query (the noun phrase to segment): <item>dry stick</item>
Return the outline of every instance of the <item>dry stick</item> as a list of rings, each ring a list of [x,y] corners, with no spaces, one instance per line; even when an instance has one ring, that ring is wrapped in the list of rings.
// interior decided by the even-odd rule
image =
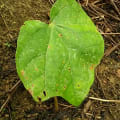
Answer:
[[[103,33],[101,32],[102,35],[120,35],[120,33]]]
[[[55,99],[54,100],[55,112],[58,112],[59,109],[57,96],[53,98]]]
[[[103,96],[105,96],[105,94],[102,86],[101,81],[98,75],[98,69],[96,69],[95,75],[97,80],[98,80],[100,86]]]
[[[4,19],[3,15],[1,14],[0,14],[3,21],[8,31],[9,31],[9,28],[5,20]]]
[[[69,105],[58,103],[60,106],[68,107],[72,107],[72,105]]]
[[[90,99],[99,101],[106,102],[116,103],[120,103],[120,100],[109,100],[103,99],[92,97],[87,97]],[[77,108],[71,105],[67,105],[59,103],[58,104],[65,107],[65,109],[68,108],[74,108],[72,109]]]
[[[93,97],[89,97],[89,99],[100,101],[105,102],[109,102],[114,103],[112,102],[116,103],[120,103],[120,100],[109,100],[97,98]]]
[[[99,15],[98,14],[92,10],[90,8],[86,7],[86,10],[90,12],[89,13],[93,14],[95,16]]]
[[[0,110],[0,114],[2,111],[6,106],[9,102],[11,97],[10,94],[4,103],[1,107]]]
[[[88,6],[89,0],[86,0],[86,6]]]
[[[112,33],[113,28],[111,24],[109,24],[107,19],[105,18],[107,17],[102,18],[104,19],[104,23],[106,24],[104,24],[106,28],[110,29],[109,33]]]
[[[104,54],[104,56],[108,56],[116,49],[120,46],[120,43],[118,43],[118,44],[109,49],[106,50]]]
[[[90,4],[88,5],[91,10],[93,10],[93,14],[95,12],[96,13],[98,13],[96,14],[101,16],[102,14],[98,11]]]
[[[94,8],[100,12],[105,14],[107,16],[111,17],[116,20],[119,21],[120,21],[120,18],[117,17],[112,15],[112,14],[107,13],[107,12],[100,8],[94,5],[90,4],[87,6],[91,6],[89,7]]]
[[[95,116],[93,114],[89,113],[84,113],[89,116]],[[101,119],[101,116],[96,116],[96,119]]]
[[[118,15],[120,15],[120,12],[118,8],[114,2],[114,0],[110,0],[116,11],[117,11]]]
[[[11,92],[18,87],[21,82],[20,80],[8,91]]]
[[[62,109],[72,108],[75,109],[73,108],[77,108],[72,105],[69,105],[58,103],[59,105],[64,107],[66,107]]]
[[[55,1],[53,0],[49,0],[50,4],[53,5]]]
[[[100,2],[102,0],[96,0],[91,3],[94,5]]]
[[[0,109],[0,114],[5,107],[6,107],[10,100],[12,96],[15,91],[16,88],[20,85],[21,81],[19,80],[9,91],[10,93],[7,98],[3,105],[2,105]]]

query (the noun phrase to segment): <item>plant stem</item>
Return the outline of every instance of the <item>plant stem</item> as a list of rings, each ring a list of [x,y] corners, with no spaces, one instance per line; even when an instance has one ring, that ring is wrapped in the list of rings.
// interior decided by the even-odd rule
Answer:
[[[59,108],[58,104],[58,100],[57,97],[54,97],[54,100],[55,112],[58,112]]]

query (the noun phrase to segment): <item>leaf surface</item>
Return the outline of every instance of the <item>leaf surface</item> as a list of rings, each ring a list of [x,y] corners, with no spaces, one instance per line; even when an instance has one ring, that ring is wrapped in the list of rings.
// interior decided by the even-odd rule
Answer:
[[[103,55],[104,51],[104,41],[102,37],[91,20],[84,11],[77,3],[75,0],[58,0],[53,6],[51,10],[50,17],[50,25],[37,20],[27,21],[25,23],[21,28],[18,40],[17,42],[16,61],[17,72],[25,87],[30,93],[37,102],[40,98],[42,102],[54,96],[61,96],[70,103],[76,106],[80,105],[80,104],[85,98],[88,93],[91,86],[94,80],[94,69],[99,63]]]

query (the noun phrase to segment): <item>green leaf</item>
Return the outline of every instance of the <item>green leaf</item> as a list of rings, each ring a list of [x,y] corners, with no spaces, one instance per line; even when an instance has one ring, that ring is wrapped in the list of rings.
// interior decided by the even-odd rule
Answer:
[[[102,37],[91,20],[84,11],[78,4],[75,0],[58,0],[53,6],[51,10],[50,17],[50,24],[48,24],[35,20],[25,22],[25,25],[22,26],[20,31],[19,36],[17,43],[16,60],[16,65],[18,74],[26,89],[30,92],[36,102],[40,99],[43,101],[55,96],[61,96],[70,103],[76,106],[80,105],[80,104],[85,98],[88,93],[91,86],[94,80],[94,69],[99,63],[103,55],[104,51],[104,41]]]

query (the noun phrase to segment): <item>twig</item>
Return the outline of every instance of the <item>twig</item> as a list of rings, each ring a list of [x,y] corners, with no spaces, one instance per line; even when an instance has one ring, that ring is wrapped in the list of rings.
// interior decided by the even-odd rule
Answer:
[[[102,86],[101,81],[101,80],[98,75],[99,71],[98,72],[99,67],[98,65],[98,69],[96,69],[95,75],[97,80],[98,80],[101,90],[101,92],[105,98],[105,93]]]
[[[53,5],[55,1],[53,0],[49,0],[50,4]]]
[[[86,0],[86,6],[88,6],[88,4],[89,0]]]
[[[93,114],[89,113],[84,113],[89,116],[95,116]],[[101,116],[96,116],[97,119],[101,119]]]
[[[87,5],[91,7],[89,8],[94,8],[100,12],[101,14],[101,12],[105,14],[107,16],[111,17],[116,20],[119,21],[120,21],[120,18],[117,17],[112,15],[112,14],[107,13],[107,12],[100,8],[94,5],[91,4]]]
[[[105,102],[118,103],[120,103],[120,100],[109,100],[97,98],[93,97],[89,97],[89,99],[100,101]]]
[[[102,0],[96,0],[91,3],[94,5],[100,2]]]
[[[71,108],[77,108],[71,105],[69,105],[58,103],[59,105],[65,107],[64,109]]]
[[[112,5],[113,5],[118,14],[119,15],[120,15],[120,11],[119,10],[114,2],[114,0],[110,0]]]
[[[10,92],[6,100],[3,105],[2,105],[0,109],[0,114],[2,111],[5,107],[6,107],[10,100],[13,94],[16,90],[15,89],[20,85],[21,81],[20,80],[8,91]]]
[[[116,49],[117,49],[118,46],[120,46],[120,43],[118,43],[118,44],[109,49],[106,50],[104,54],[104,56],[108,56]]]
[[[3,109],[7,106],[8,102],[10,101],[11,95],[9,95],[4,103],[1,107],[0,109],[0,113],[1,113]]]
[[[120,33],[100,33],[103,35],[120,35]]]
[[[18,87],[21,82],[20,80],[8,91],[11,92]]]
[[[88,101],[84,106],[83,112],[85,113],[88,112],[89,109],[92,103],[91,100],[88,100]]]

